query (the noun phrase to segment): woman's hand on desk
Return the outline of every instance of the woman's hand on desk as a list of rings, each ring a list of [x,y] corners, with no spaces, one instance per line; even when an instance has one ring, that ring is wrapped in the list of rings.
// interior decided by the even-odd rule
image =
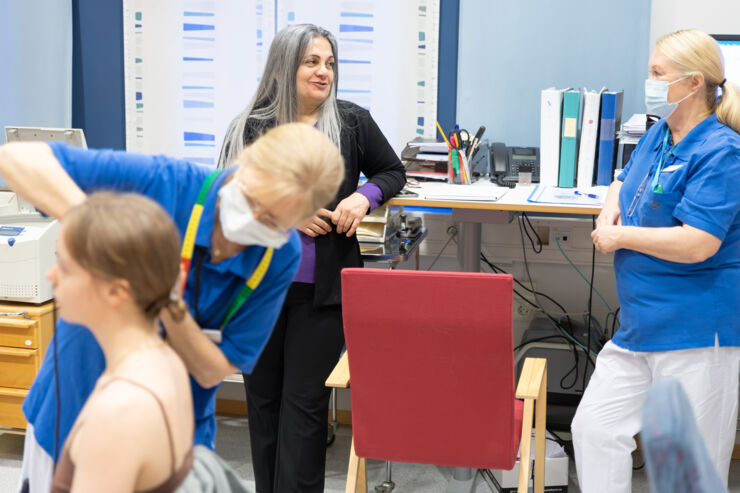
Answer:
[[[370,207],[370,203],[367,197],[357,191],[347,197],[338,204],[336,208],[332,213],[331,218],[332,223],[336,224],[337,233],[346,233],[348,237],[353,235]]]
[[[297,228],[297,229],[310,237],[316,237],[320,235],[324,235],[331,231],[332,226],[329,221],[330,221],[333,213],[327,209],[322,208],[318,210],[317,214],[310,218]]]

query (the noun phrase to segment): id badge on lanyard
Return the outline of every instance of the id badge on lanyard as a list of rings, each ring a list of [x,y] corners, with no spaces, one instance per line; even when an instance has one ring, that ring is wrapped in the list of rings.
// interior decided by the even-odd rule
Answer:
[[[659,178],[662,171],[669,158],[673,155],[674,150],[678,144],[674,144],[666,153],[666,148],[668,143],[668,139],[670,135],[669,129],[666,128],[664,137],[661,149],[661,158],[657,167],[655,175],[652,182],[652,188],[655,193],[663,193],[662,187],[659,183]]]
[[[214,342],[219,344],[222,340],[222,332],[224,328],[246,301],[262,280],[268,269],[274,253],[274,248],[267,248],[256,268],[229,306],[225,316],[218,329],[202,329],[202,332]],[[192,209],[182,246],[181,255],[181,266],[185,273],[185,280],[188,276],[195,247],[195,241],[204,206],[208,193],[216,178],[222,171],[217,169],[207,177],[200,190],[195,204]],[[181,298],[184,294],[185,284],[184,282],[181,293]]]

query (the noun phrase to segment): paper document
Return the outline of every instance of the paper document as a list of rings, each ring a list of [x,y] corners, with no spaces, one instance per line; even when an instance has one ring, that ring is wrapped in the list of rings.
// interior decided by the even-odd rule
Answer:
[[[498,201],[508,190],[508,188],[491,186],[465,185],[441,183],[424,183],[419,192],[420,197],[429,200],[473,201],[492,202]]]
[[[537,203],[588,206],[602,206],[604,202],[608,188],[607,186],[599,186],[583,188],[561,188],[538,185],[535,188],[527,199],[528,202]]]
[[[441,154],[435,153],[419,153],[412,159],[423,161],[444,162],[448,162],[448,153]]]
[[[568,457],[563,447],[558,443],[550,432],[546,432],[545,451],[545,457],[549,458]],[[535,459],[535,441],[534,430],[532,433],[532,440],[530,450],[530,458]],[[517,459],[519,459],[521,455],[521,446],[517,455]]]
[[[414,148],[418,148],[418,151],[424,153],[442,153],[447,154],[448,150],[448,146],[446,142],[418,142],[412,141],[408,142],[408,146]]]

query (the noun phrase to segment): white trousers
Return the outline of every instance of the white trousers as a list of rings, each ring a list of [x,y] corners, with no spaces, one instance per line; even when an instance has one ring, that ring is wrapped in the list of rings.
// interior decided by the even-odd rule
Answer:
[[[642,406],[646,391],[654,381],[669,376],[676,378],[683,386],[690,400],[698,427],[710,457],[725,485],[727,485],[730,460],[734,444],[738,406],[738,388],[740,368],[740,347],[715,347],[658,352],[634,352],[621,348],[609,341],[598,355],[595,369],[572,422],[572,434],[579,483],[582,493],[631,493],[632,453],[637,446],[633,437],[641,430]]]
[[[23,459],[21,471],[21,476],[18,487],[19,493],[25,481],[29,480],[29,493],[47,493],[50,491],[54,469],[54,463],[51,457],[36,441],[32,425],[29,423],[27,426],[24,444]]]

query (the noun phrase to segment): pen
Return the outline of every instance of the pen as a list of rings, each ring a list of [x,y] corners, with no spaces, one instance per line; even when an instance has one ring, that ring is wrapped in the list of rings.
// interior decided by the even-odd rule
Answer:
[[[438,121],[435,121],[436,125],[438,130],[442,136],[444,140],[448,146],[449,149],[452,149],[452,147],[441,127]]]
[[[481,124],[472,141],[469,152],[468,159],[470,160],[474,154],[477,147],[478,147],[480,139],[487,128]]]
[[[599,197],[595,194],[589,193],[583,193],[577,190],[575,190],[574,193],[575,195],[582,196],[586,196],[590,198],[596,199]]]

